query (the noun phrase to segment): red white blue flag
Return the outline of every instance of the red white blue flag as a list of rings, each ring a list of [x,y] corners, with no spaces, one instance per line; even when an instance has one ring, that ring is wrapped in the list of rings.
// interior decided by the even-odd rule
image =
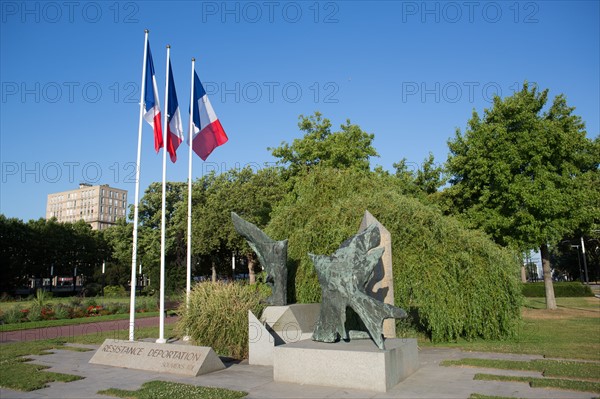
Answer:
[[[163,145],[163,137],[161,125],[161,115],[158,92],[153,62],[149,42],[148,40],[147,45],[147,53],[145,77],[144,113],[143,118],[153,127],[154,133],[154,145],[157,153]]]
[[[228,138],[212,107],[204,88],[195,71],[194,72],[194,90],[193,127],[192,149],[202,160],[206,160],[213,150],[217,147],[227,142]]]
[[[183,132],[182,123],[173,76],[171,65],[169,59],[169,69],[168,108],[167,112],[168,116],[167,131],[167,147],[172,163],[177,161],[176,151],[183,140]]]

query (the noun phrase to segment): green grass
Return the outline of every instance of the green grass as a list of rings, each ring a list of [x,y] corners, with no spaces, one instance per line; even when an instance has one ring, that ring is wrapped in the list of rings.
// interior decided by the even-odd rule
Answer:
[[[83,378],[79,376],[43,371],[47,367],[29,363],[27,356],[48,354],[50,350],[55,349],[83,351],[88,349],[75,348],[63,345],[67,342],[85,344],[101,344],[106,338],[121,339],[128,339],[129,330],[123,330],[108,331],[91,334],[46,340],[1,344],[0,349],[0,387],[22,391],[30,391],[43,388],[50,382],[57,381],[69,382]],[[136,328],[135,335],[136,339],[140,339],[158,336],[158,327]],[[172,337],[173,325],[169,324],[165,326],[165,337]]]
[[[45,305],[63,304],[67,305],[76,300],[81,300],[82,303],[88,300],[93,300],[99,303],[109,304],[114,303],[124,303],[129,304],[130,300],[130,296],[122,297],[103,297],[100,296],[96,297],[88,297],[84,298],[76,297],[55,297],[49,298],[44,301]],[[7,301],[0,301],[0,311],[4,312],[8,309],[14,306],[19,306],[25,308],[31,307],[34,303],[34,299],[25,299],[27,300]],[[144,295],[137,298],[147,298]]]
[[[148,399],[186,399],[190,398],[207,399],[236,399],[244,397],[248,394],[240,391],[234,391],[220,388],[204,387],[172,382],[160,381],[150,381],[143,384],[140,389],[133,391],[112,388],[100,391],[97,394],[101,394],[123,398]]]
[[[527,383],[533,388],[552,388],[587,392],[600,393],[600,382],[584,381],[565,379],[544,378],[532,377],[511,376],[488,374],[476,374],[474,378],[476,380],[523,382]]]
[[[118,314],[71,319],[49,320],[6,324],[0,325],[0,332],[18,331],[22,330],[49,327],[53,327],[73,325],[118,320],[129,319],[129,313],[125,314]],[[141,313],[136,313],[136,318],[141,318],[158,316],[160,312],[145,312]]]
[[[0,387],[23,391],[29,391],[39,389],[45,387],[49,382],[58,381],[68,382],[83,378],[79,376],[42,371],[48,367],[28,363],[28,356],[49,354],[48,350],[60,348],[65,349],[79,350],[75,348],[63,347],[63,342],[58,340],[45,340],[43,341],[38,341],[9,344],[5,344],[1,346],[0,355]]]
[[[559,309],[553,311],[545,310],[544,298],[526,298],[523,310],[523,319],[521,327],[517,335],[513,338],[502,341],[486,340],[479,339],[470,341],[462,340],[451,343],[432,344],[429,340],[421,338],[419,344],[423,346],[448,347],[455,347],[468,351],[498,352],[504,353],[536,354],[552,358],[575,359],[582,359],[600,361],[600,341],[597,336],[600,329],[600,299],[593,298],[557,298]]]
[[[589,310],[594,311],[598,311],[600,308],[600,300],[596,298],[590,298],[570,297],[568,298],[557,298],[557,306],[561,309]],[[524,308],[546,310],[546,305],[545,298],[524,298]]]
[[[539,371],[546,377],[563,377],[579,379],[600,379],[600,363],[588,362],[582,362],[555,360],[542,360],[520,361],[497,359],[488,359],[467,358],[459,360],[447,360],[440,363],[443,366],[464,366],[490,368],[512,370]]]
[[[69,337],[68,342],[73,343],[96,345],[102,344],[104,340],[110,338],[110,339],[129,340],[129,329],[123,329],[121,330],[116,330]],[[147,327],[135,329],[135,339],[139,340],[147,338],[157,338],[159,335],[159,331],[158,327]],[[164,329],[165,337],[170,338],[174,337],[174,324],[165,324]]]

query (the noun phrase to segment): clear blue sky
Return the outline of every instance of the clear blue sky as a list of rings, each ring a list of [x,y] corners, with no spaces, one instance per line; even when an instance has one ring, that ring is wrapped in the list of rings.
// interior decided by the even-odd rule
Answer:
[[[136,157],[139,91],[143,52],[144,29],[149,29],[161,100],[164,105],[166,45],[170,43],[175,82],[187,132],[191,56],[197,59],[196,70],[205,84],[214,108],[230,139],[204,162],[194,157],[194,179],[213,169],[220,171],[250,164],[256,166],[275,161],[267,149],[298,137],[297,116],[319,110],[338,127],[347,117],[375,136],[374,144],[380,155],[371,162],[391,171],[393,163],[405,157],[415,168],[431,151],[439,163],[446,161],[448,141],[457,127],[463,129],[474,108],[481,113],[495,93],[508,96],[526,80],[550,89],[551,96],[563,93],[587,124],[588,138],[599,135],[600,10],[598,1],[526,1],[422,2],[312,1],[234,2],[210,1],[72,2],[2,1],[0,28],[0,150],[1,174],[0,213],[26,220],[44,217],[46,194],[76,188],[81,181],[129,189],[129,202],[133,202],[133,167]],[[162,156],[154,154],[151,128],[144,123],[141,189],[161,179]],[[172,181],[187,180],[187,145],[181,145],[177,164],[168,163],[167,178]]]

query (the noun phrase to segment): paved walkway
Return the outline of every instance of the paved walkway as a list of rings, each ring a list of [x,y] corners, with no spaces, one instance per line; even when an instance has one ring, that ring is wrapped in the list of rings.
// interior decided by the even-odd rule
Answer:
[[[0,399],[45,398],[109,398],[96,393],[100,390],[114,388],[137,390],[145,382],[153,380],[165,380],[197,385],[220,387],[248,392],[247,399],[262,398],[404,398],[409,399],[467,398],[473,393],[520,398],[579,399],[597,396],[590,393],[534,388],[525,383],[486,381],[474,381],[473,377],[478,372],[542,377],[540,373],[496,370],[461,367],[445,367],[438,365],[442,360],[468,357],[528,360],[542,357],[534,356],[465,352],[455,349],[424,348],[420,350],[420,369],[415,373],[386,393],[274,382],[272,367],[251,366],[244,362],[237,364],[227,364],[227,369],[197,377],[190,377],[89,364],[89,361],[94,354],[95,345],[73,345],[93,349],[87,352],[78,352],[67,350],[54,350],[52,355],[32,356],[34,363],[49,366],[49,371],[80,375],[85,379],[67,383],[57,382],[52,383],[46,388],[30,392],[19,392],[0,388]]]
[[[65,326],[51,327],[4,332],[0,325],[0,344],[6,343],[47,339],[52,339],[62,337],[66,338],[80,335],[104,333],[108,331],[129,331],[129,319],[106,321],[102,322],[81,324]],[[135,323],[136,328],[159,326],[159,316],[154,317],[136,318]],[[178,320],[178,316],[169,316],[165,318],[165,324],[171,324]]]

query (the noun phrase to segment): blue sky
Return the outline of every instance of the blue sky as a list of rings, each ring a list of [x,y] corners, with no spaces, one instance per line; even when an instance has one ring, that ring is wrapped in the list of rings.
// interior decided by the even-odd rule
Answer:
[[[338,127],[347,118],[375,136],[374,144],[380,155],[371,162],[391,171],[393,163],[405,157],[415,169],[431,151],[439,163],[447,160],[447,141],[459,127],[463,130],[474,109],[481,112],[490,105],[493,94],[510,95],[526,80],[550,89],[551,96],[563,94],[587,124],[588,138],[599,135],[600,83],[600,10],[598,1],[477,1],[469,2],[265,1],[233,2],[211,1],[73,2],[1,1],[0,32],[0,158],[1,168],[0,213],[25,220],[45,217],[46,194],[76,188],[81,181],[129,189],[129,202],[133,200],[140,85],[145,28],[149,29],[161,101],[164,105],[166,45],[171,44],[171,59],[178,96],[187,133],[191,57],[196,57],[196,70],[230,139],[204,162],[194,156],[194,179],[211,170],[222,171],[245,165],[259,167],[274,160],[267,149],[301,136],[297,127],[298,115],[320,111]],[[161,179],[163,157],[154,153],[151,127],[144,123],[140,190]],[[168,163],[167,180],[187,180],[187,145],[181,145],[177,164]]]

